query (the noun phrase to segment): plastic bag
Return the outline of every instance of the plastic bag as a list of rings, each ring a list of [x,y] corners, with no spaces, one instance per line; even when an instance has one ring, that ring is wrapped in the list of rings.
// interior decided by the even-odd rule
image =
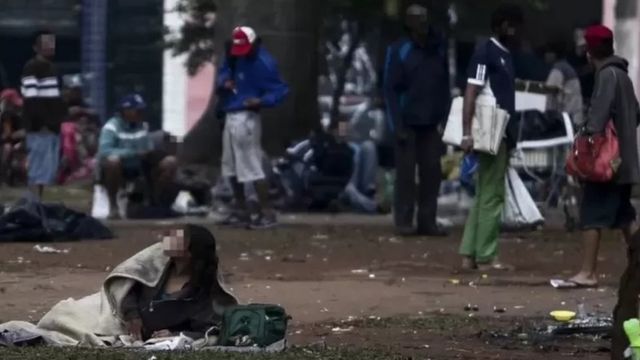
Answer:
[[[538,208],[517,172],[514,168],[510,167],[505,178],[506,193],[505,198],[504,208],[502,216],[502,225],[511,228],[520,228],[534,226],[544,223],[544,219]]]

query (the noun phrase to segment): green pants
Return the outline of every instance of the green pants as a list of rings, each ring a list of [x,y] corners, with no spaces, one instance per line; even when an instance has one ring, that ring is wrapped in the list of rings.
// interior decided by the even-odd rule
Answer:
[[[497,255],[499,230],[505,195],[505,178],[508,162],[508,153],[505,143],[501,147],[496,156],[478,153],[479,166],[477,175],[476,198],[467,221],[460,250],[461,255],[474,258],[479,263],[488,263],[494,260]]]

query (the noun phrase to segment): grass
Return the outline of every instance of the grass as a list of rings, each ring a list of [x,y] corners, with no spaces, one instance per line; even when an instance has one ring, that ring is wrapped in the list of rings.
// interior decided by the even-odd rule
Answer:
[[[402,357],[366,350],[349,350],[331,349],[319,351],[303,348],[296,348],[283,353],[275,354],[245,354],[223,353],[201,352],[157,353],[134,351],[112,350],[94,350],[74,348],[27,348],[19,349],[0,349],[0,358],[4,360],[130,360],[148,360],[155,356],[156,360],[208,360],[212,359],[219,360],[306,360],[372,360],[403,359]]]

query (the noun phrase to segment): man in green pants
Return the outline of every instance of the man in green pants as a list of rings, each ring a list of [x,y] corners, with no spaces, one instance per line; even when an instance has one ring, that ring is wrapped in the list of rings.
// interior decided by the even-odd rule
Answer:
[[[476,100],[481,91],[492,92],[495,97],[498,106],[513,115],[515,111],[515,73],[510,48],[523,21],[522,11],[515,5],[503,5],[492,14],[491,25],[493,36],[476,49],[469,66],[468,83],[465,94],[463,113],[463,135],[462,149],[467,152],[473,151],[473,139],[471,135],[472,121],[475,114]],[[507,128],[507,139],[503,142],[497,155],[478,154],[479,163],[476,201],[469,215],[459,253],[463,256],[462,268],[469,270],[501,270],[509,268],[497,260],[499,226],[504,203],[505,191],[505,176],[509,158],[508,152],[514,146],[513,125]]]

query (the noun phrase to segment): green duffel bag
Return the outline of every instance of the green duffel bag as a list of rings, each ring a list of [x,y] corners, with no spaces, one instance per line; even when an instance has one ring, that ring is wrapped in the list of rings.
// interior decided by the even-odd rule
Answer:
[[[251,304],[249,305],[239,305],[228,308],[224,313],[222,326],[218,344],[221,346],[235,346],[246,347],[251,346],[266,347],[284,339],[286,335],[288,322],[290,318],[282,307],[275,305]]]

